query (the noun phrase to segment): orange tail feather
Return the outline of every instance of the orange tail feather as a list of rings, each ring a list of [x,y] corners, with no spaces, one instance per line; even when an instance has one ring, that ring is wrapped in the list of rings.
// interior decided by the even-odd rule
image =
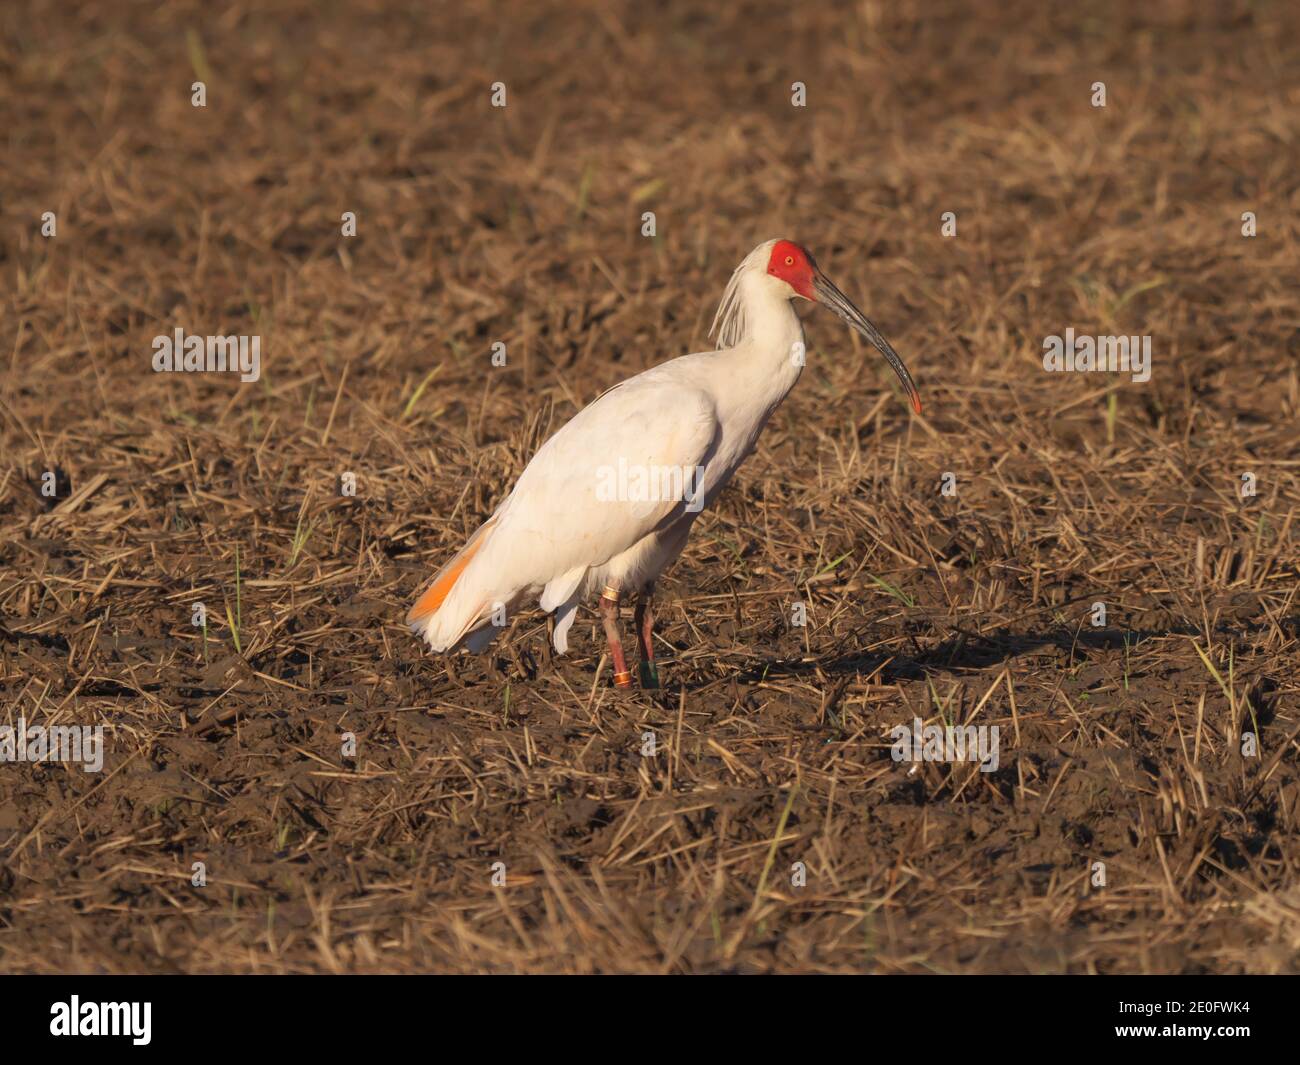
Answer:
[[[431,585],[411,608],[407,616],[407,623],[412,625],[422,622],[438,610],[485,541],[485,535],[495,522],[490,520],[482,526],[462,549],[439,571]]]

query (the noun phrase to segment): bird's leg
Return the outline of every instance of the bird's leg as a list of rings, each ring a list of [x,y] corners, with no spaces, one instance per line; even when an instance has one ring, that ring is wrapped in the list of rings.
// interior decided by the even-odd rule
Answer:
[[[635,625],[637,630],[640,658],[640,680],[643,688],[659,688],[659,681],[653,647],[653,628],[654,624],[653,599],[653,585],[648,585],[639,597],[635,610]]]
[[[614,671],[614,683],[616,687],[623,689],[631,687],[631,675],[627,668],[619,632],[619,604],[620,590],[612,585],[606,585],[597,603],[607,638]]]

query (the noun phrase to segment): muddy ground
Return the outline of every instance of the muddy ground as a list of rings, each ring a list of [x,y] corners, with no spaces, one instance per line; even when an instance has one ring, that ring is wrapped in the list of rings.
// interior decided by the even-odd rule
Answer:
[[[50,3],[27,0],[0,8],[0,724],[103,726],[103,771],[53,761],[0,763],[0,970],[100,972],[1293,972],[1300,968],[1300,603],[1299,13],[1292,3],[723,4]],[[883,364],[823,311],[808,315],[808,370],[660,590],[663,689],[615,695],[590,609],[556,659],[541,615],[520,617],[490,655],[448,663],[426,654],[401,623],[412,597],[494,506],[540,441],[611,383],[674,355],[701,349],[729,271],[756,242],[781,234],[803,242],[909,360],[927,409],[913,417]],[[152,372],[153,337],[186,332],[261,336],[261,378]],[[914,719],[999,728],[999,766],[893,760],[891,730]],[[1076,334],[1151,336],[1152,376],[1044,372],[1043,338]]]

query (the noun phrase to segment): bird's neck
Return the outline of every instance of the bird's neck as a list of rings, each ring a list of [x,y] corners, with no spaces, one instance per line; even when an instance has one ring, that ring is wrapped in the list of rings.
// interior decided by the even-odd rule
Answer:
[[[776,403],[783,399],[798,378],[805,360],[804,337],[801,323],[793,308],[792,301],[775,293],[762,275],[752,275],[742,279],[740,295],[743,303],[744,337],[732,350],[735,374],[764,382],[777,394]]]

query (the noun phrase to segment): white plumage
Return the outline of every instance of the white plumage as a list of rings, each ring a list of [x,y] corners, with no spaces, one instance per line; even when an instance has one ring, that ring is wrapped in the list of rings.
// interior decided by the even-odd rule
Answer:
[[[644,592],[678,555],[700,510],[709,507],[751,450],[768,419],[797,381],[803,365],[803,330],[790,301],[800,296],[828,303],[862,332],[862,325],[828,296],[831,292],[852,309],[799,246],[774,239],[756,247],[733,273],[714,320],[719,349],[680,357],[642,372],[605,392],[575,416],[539,448],[510,493],[460,553],[446,565],[407,618],[413,629],[438,653],[462,646],[478,652],[500,631],[499,624],[535,598],[542,609],[557,614],[552,642],[559,653],[567,651],[567,634],[580,602],[607,587],[623,594]],[[659,498],[670,481],[688,490],[675,498]],[[856,311],[873,342],[880,336]],[[681,477],[656,480],[661,471],[679,471]],[[611,633],[611,648],[621,669],[621,654]],[[895,367],[915,395],[899,362]]]

